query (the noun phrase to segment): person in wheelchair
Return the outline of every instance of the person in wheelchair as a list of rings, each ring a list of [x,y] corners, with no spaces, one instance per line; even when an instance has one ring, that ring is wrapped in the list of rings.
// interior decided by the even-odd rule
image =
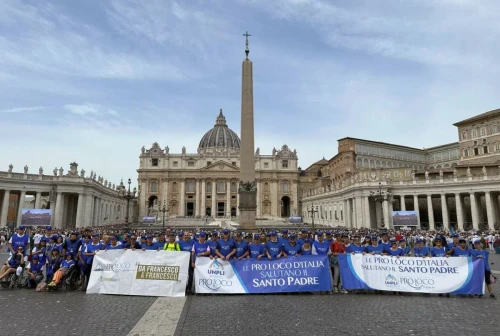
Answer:
[[[47,273],[46,271],[47,279],[47,283],[50,283],[54,274],[59,268],[62,260],[58,250],[54,248],[50,253],[49,257],[47,261]]]
[[[9,275],[14,273],[18,276],[21,276],[27,257],[24,256],[24,248],[21,246],[19,246],[16,251],[16,253],[11,256],[2,267],[0,270],[0,281],[7,281]]]
[[[75,262],[72,257],[71,253],[67,252],[66,251],[65,259],[61,263],[60,267],[54,274],[52,281],[48,286],[49,287],[57,287],[62,281],[65,276],[69,273],[70,269],[75,267]]]
[[[42,281],[44,277],[43,274],[44,267],[45,265],[40,262],[40,257],[37,255],[33,255],[32,260],[28,266],[27,265],[26,270],[28,281],[28,287],[32,288],[36,288],[38,284]]]

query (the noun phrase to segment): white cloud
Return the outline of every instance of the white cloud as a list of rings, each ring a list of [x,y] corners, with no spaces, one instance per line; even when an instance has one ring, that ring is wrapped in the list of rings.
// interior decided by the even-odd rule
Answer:
[[[12,108],[8,109],[0,110],[1,113],[11,113],[28,112],[46,109],[50,107],[46,106],[31,106],[29,107],[22,107]]]
[[[64,108],[70,112],[74,114],[81,115],[86,115],[91,114],[95,115],[99,114],[99,105],[98,105],[87,103],[79,105],[75,104],[70,104],[64,105]]]

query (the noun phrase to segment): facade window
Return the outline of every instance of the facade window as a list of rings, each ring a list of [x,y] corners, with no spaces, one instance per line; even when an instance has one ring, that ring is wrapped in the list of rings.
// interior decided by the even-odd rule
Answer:
[[[225,190],[225,182],[221,181],[218,181],[217,184],[217,192],[224,192]]]
[[[191,181],[187,181],[186,186],[186,191],[189,192],[194,192],[195,190],[195,181],[189,180]]]
[[[473,129],[475,130],[472,130],[471,134],[473,138],[477,137],[477,130]]]
[[[492,132],[493,133],[498,133],[498,125],[496,124],[491,126]]]
[[[177,183],[175,182],[173,182],[173,187],[172,188],[173,192],[177,192]]]
[[[150,191],[153,192],[157,192],[158,190],[158,185],[157,181],[152,181],[150,185]]]
[[[481,136],[485,136],[486,134],[486,128],[484,127],[482,127],[480,133],[481,131]]]
[[[282,185],[283,191],[284,193],[288,193],[289,191],[289,185],[288,181],[284,181]]]
[[[264,163],[264,168],[269,168],[269,163],[267,162]]]
[[[476,141],[477,140],[473,141],[474,146],[475,146],[479,143]]]
[[[264,185],[264,191],[268,192],[269,190],[269,184],[266,182]]]
[[[464,157],[468,157],[469,155],[469,151],[466,149],[464,149],[463,154],[464,152]]]
[[[495,149],[495,153],[496,152],[500,151],[500,144],[495,144],[494,149]]]
[[[236,166],[236,162],[232,162],[232,165],[235,166]]]
[[[474,148],[474,155],[477,155],[475,156],[479,155],[479,148]]]
[[[237,192],[237,187],[235,182],[232,182],[231,185],[231,192]]]
[[[211,182],[207,182],[206,185],[206,192],[211,192],[212,190],[212,186]]]
[[[212,164],[211,161],[207,161],[207,166],[210,166]]]
[[[488,146],[483,146],[483,154],[488,154]]]
[[[467,132],[465,131],[464,130],[461,134],[461,136],[462,140],[468,139],[467,138]]]
[[[288,168],[288,160],[282,160],[282,168]]]
[[[173,161],[173,167],[178,167],[178,162],[177,161]]]
[[[485,144],[486,144],[486,139],[482,139],[482,143]]]
[[[152,159],[152,166],[158,166],[158,159]]]
[[[195,166],[195,162],[193,161],[188,161],[188,167],[194,167]]]

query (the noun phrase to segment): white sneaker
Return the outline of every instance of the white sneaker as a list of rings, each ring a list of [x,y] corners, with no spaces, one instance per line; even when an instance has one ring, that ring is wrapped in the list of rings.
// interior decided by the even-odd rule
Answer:
[[[339,291],[338,287],[335,286],[333,289],[334,294],[335,293],[338,293]]]
[[[344,294],[348,294],[348,291],[342,288],[340,291],[340,293]]]

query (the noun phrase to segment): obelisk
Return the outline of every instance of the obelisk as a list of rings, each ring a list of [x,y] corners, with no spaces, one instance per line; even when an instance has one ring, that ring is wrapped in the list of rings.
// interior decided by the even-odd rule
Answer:
[[[242,35],[246,37],[246,50],[245,48],[246,57],[242,65],[242,86],[241,109],[241,133],[240,156],[240,175],[239,200],[240,224],[240,229],[245,230],[256,230],[256,225],[255,221],[256,213],[256,198],[257,192],[255,182],[255,167],[254,144],[253,85],[252,63],[248,57],[249,54],[248,37],[252,35],[247,32]]]

